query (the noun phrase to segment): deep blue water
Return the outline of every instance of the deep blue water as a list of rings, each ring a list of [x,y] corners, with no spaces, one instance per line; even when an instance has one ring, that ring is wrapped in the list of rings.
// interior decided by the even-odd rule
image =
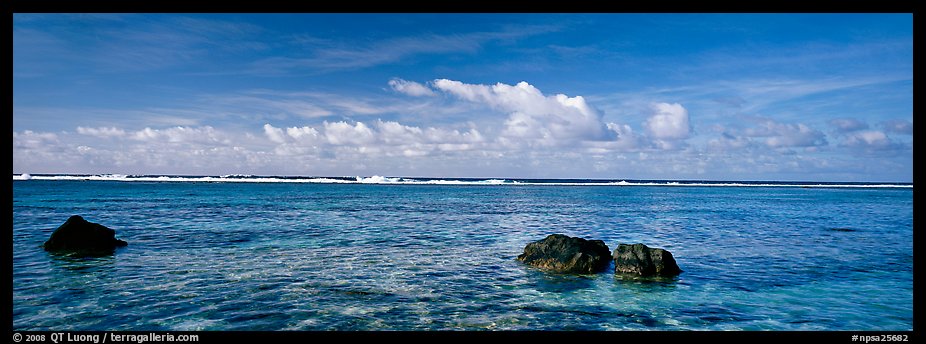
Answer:
[[[22,330],[725,330],[913,330],[913,188],[860,188],[505,185],[387,185],[291,183],[236,183],[13,180],[13,329]],[[526,244],[554,233],[604,240],[612,250],[620,243],[641,243],[670,250],[684,271],[675,281],[634,280],[605,273],[583,276],[553,275],[529,268],[514,260]],[[106,257],[80,258],[48,254],[39,247],[56,227],[75,214],[114,229],[129,245]]]

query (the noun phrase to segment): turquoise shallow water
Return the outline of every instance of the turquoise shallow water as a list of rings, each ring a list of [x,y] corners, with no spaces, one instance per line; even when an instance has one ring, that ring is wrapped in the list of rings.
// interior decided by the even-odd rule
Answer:
[[[79,181],[13,181],[13,329],[19,330],[700,330],[913,330],[913,188],[854,188],[511,185],[400,185]],[[613,271],[587,276],[552,275],[526,267],[514,260],[528,242],[541,239],[552,232],[603,240],[613,249],[620,243],[642,243],[671,250],[684,272],[673,281],[647,281],[615,277]],[[130,245],[107,257],[81,258],[51,255],[39,247],[55,228],[75,213],[114,229]]]

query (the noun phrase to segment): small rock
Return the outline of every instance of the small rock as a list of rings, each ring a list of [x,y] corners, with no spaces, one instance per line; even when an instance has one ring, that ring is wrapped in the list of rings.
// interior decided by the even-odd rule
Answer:
[[[525,248],[523,254],[519,255],[516,259],[529,265],[553,272],[585,274],[601,272],[608,267],[610,258],[610,250],[602,240],[590,240],[558,234],[552,234],[542,240],[530,243]]]
[[[94,252],[111,251],[118,247],[126,246],[127,242],[115,238],[115,231],[102,225],[86,221],[81,216],[75,215],[69,218],[66,222],[57,228],[43,246],[46,251],[87,251]]]
[[[623,273],[634,274],[642,276],[657,276],[668,277],[677,275],[683,271],[678,266],[673,256],[669,251],[659,248],[650,248],[643,244],[640,243],[632,245],[624,244],[619,244],[613,255],[616,273]]]

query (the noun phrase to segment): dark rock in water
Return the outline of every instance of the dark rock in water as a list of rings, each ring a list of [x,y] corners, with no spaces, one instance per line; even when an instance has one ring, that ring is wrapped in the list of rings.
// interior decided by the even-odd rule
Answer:
[[[117,247],[127,246],[127,242],[115,238],[115,231],[102,225],[86,221],[80,216],[74,215],[54,231],[48,241],[45,242],[43,246],[46,251],[64,251],[87,252],[87,253],[112,251]]]
[[[650,248],[643,244],[619,244],[617,249],[613,252],[613,258],[615,262],[615,273],[621,273],[634,274],[642,276],[659,276],[666,277],[678,275],[682,270],[678,266],[674,258],[670,252],[659,248]]]
[[[590,240],[558,234],[552,234],[542,240],[530,243],[525,248],[523,254],[519,255],[516,259],[529,265],[553,272],[562,273],[573,273],[584,274],[601,272],[607,268],[610,258],[610,250],[602,240]]]

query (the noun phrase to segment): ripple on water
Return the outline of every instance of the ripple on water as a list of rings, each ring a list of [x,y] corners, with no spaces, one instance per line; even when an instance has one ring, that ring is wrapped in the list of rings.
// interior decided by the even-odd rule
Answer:
[[[904,330],[912,329],[912,190],[812,190],[779,188],[539,187],[475,187],[282,184],[278,185],[153,183],[55,182],[14,183],[13,270],[13,327],[18,330],[646,330]],[[608,244],[641,242],[672,251],[685,273],[670,280],[640,279],[606,273],[583,276],[553,275],[526,266],[514,260],[526,244],[555,232],[604,240]],[[46,254],[40,247],[53,228],[75,212],[111,225],[130,245],[108,256],[79,258]],[[865,243],[882,243],[875,256]],[[845,217],[853,211],[866,216]]]

